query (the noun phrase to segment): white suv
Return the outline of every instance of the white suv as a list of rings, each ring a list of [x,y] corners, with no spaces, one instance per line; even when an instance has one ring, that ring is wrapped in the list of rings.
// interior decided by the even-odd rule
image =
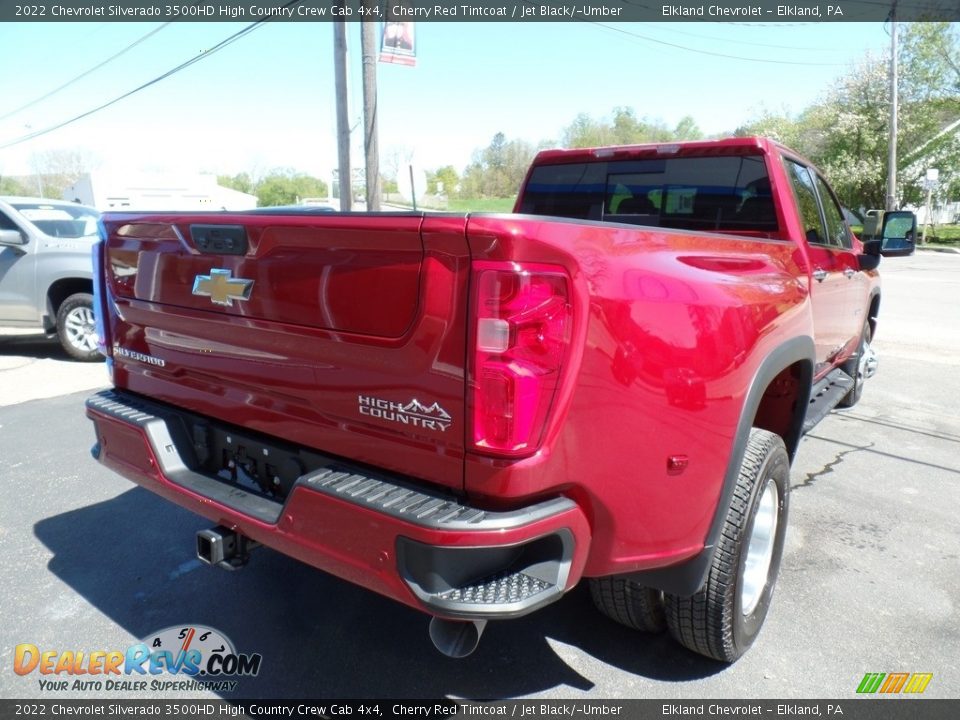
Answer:
[[[91,249],[97,238],[98,211],[94,208],[64,201],[22,197],[0,197],[0,328],[40,328],[49,333],[56,333],[65,351],[76,360],[100,360],[93,313]]]

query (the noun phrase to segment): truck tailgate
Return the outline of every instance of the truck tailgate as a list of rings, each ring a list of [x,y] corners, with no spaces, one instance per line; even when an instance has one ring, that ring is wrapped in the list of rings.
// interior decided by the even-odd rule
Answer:
[[[104,217],[106,236],[103,253],[107,302],[114,303],[106,333],[113,355],[115,385],[220,421],[273,436],[326,454],[376,466],[461,490],[465,434],[464,379],[469,258],[463,217],[404,215],[320,215],[292,214],[109,214]]]

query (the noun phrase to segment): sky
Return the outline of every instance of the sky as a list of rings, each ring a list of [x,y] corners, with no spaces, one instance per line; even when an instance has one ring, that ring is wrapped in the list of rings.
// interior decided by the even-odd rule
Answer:
[[[633,107],[637,115],[673,125],[689,114],[706,134],[729,133],[765,110],[799,112],[823,94],[869,52],[880,57],[889,52],[888,28],[882,23],[443,23],[417,24],[417,66],[378,64],[378,104],[381,168],[388,173],[399,164],[428,170],[449,164],[462,171],[475,151],[487,146],[498,131],[510,138],[558,145],[564,129],[580,112],[607,119],[616,106]],[[328,23],[268,22],[186,69],[81,120],[34,139],[0,148],[0,175],[32,175],[38,154],[60,150],[81,151],[93,169],[109,172],[248,173],[256,177],[281,166],[327,179],[336,163],[332,25]],[[0,146],[73,118],[125,94],[211,48],[250,23],[18,23],[0,25]],[[354,167],[362,166],[362,100],[359,22],[348,25],[349,106]],[[57,88],[96,68],[61,91]],[[140,40],[115,60],[103,62]]]

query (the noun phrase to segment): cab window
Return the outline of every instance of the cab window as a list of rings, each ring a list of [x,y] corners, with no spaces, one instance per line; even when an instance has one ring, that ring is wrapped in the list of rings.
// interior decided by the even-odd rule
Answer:
[[[786,167],[787,171],[800,214],[804,233],[808,242],[815,244],[828,244],[828,237],[820,211],[813,178],[807,168],[791,160],[786,160]]]
[[[852,249],[852,240],[846,224],[843,219],[842,213],[826,182],[817,174],[815,178],[826,220],[827,244],[844,249]]]

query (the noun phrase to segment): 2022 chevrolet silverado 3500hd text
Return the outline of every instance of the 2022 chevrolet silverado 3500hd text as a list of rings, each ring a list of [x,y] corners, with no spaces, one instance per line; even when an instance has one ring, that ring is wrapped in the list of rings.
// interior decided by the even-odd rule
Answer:
[[[855,405],[877,362],[871,344],[879,307],[879,242],[864,246],[849,232],[834,194],[815,167],[768,139],[751,139],[543,152],[534,160],[512,214],[312,214],[307,213],[107,214],[95,256],[98,329],[115,387],[88,399],[99,462],[217,524],[196,537],[200,559],[227,568],[238,567],[259,543],[432,615],[430,638],[448,656],[471,653],[487,621],[522,616],[556,600],[586,578],[598,608],[615,620],[644,632],[668,629],[681,644],[708,657],[733,662],[752,644],[767,613],[780,562],[787,517],[790,463],[803,433],[834,407]]]

